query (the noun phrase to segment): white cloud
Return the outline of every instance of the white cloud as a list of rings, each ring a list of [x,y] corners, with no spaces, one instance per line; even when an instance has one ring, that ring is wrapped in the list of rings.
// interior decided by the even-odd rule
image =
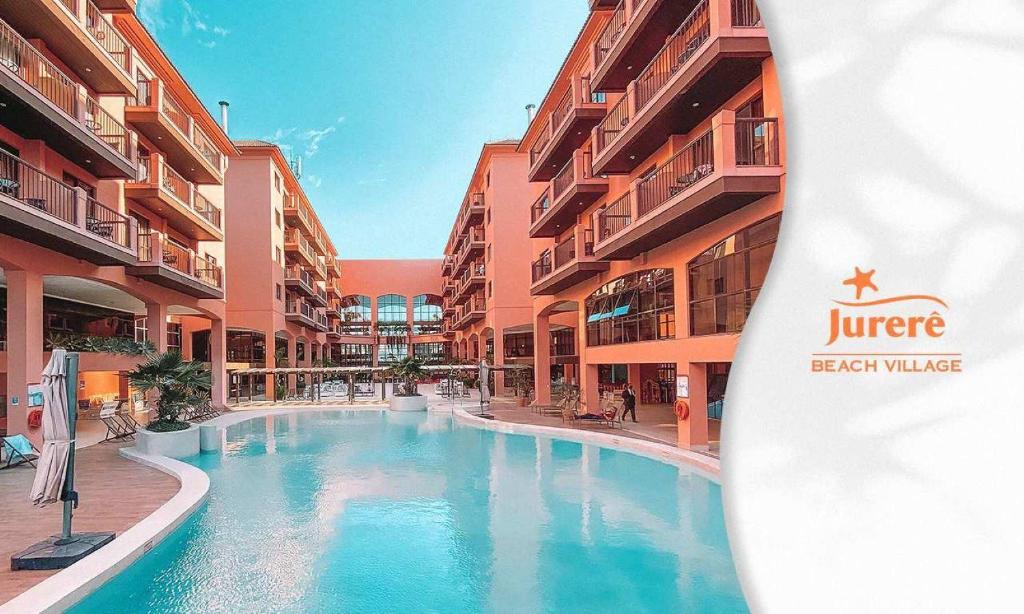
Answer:
[[[181,33],[183,37],[190,37],[195,33],[197,45],[207,48],[212,48],[217,45],[216,37],[226,37],[231,31],[222,26],[210,23],[208,17],[197,9],[187,0],[139,0],[137,11],[141,21],[151,30],[155,32],[166,29],[169,23],[180,21],[181,27]]]
[[[315,129],[311,129],[304,132],[301,138],[305,143],[305,148],[304,155],[310,159],[319,151],[321,142],[328,136],[336,131],[336,127],[332,125],[319,130]]]

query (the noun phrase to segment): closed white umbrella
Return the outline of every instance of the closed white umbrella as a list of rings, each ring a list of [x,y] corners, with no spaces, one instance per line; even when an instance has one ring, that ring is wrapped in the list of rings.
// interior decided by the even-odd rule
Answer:
[[[485,358],[480,362],[479,371],[480,395],[481,401],[481,405],[489,404],[490,397],[489,380],[490,367],[488,365]]]
[[[59,500],[67,473],[69,456],[74,442],[69,431],[69,411],[67,393],[66,352],[62,349],[53,349],[50,361],[42,373],[41,382],[44,404],[42,422],[44,440],[31,492],[30,499],[35,505],[43,506]]]

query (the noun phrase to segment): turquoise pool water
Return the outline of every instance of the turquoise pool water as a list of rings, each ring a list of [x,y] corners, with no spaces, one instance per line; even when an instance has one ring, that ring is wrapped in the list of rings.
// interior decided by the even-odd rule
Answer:
[[[72,612],[441,612],[746,612],[726,537],[719,486],[694,473],[631,454],[564,441],[500,434],[457,425],[445,414],[394,415],[383,412],[299,413],[254,420],[229,428],[224,454],[206,454],[189,460],[211,475],[209,502],[154,549],[74,608]]]

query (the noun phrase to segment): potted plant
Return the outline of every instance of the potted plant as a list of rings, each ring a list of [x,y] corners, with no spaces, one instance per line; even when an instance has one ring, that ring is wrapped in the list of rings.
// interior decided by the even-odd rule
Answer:
[[[156,409],[157,417],[137,433],[139,450],[147,454],[159,454],[180,458],[199,453],[199,429],[179,418],[186,408],[196,406],[209,396],[211,389],[211,374],[200,362],[184,360],[178,351],[151,355],[133,371],[128,373],[128,379],[132,387],[143,393],[157,391]]]
[[[427,375],[422,362],[414,357],[405,357],[391,367],[390,374],[400,380],[399,385],[390,401],[390,408],[394,411],[423,411],[427,409],[427,397],[418,393],[418,382]]]

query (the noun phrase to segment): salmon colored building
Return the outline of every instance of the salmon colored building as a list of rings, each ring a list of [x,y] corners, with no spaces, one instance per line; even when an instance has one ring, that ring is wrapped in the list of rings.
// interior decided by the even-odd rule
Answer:
[[[0,429],[39,438],[39,429],[28,427],[29,417],[40,409],[31,387],[37,383],[51,347],[59,344],[81,350],[80,404],[131,396],[123,373],[135,367],[146,350],[178,349],[188,358],[212,363],[215,406],[225,400],[224,173],[234,147],[134,13],[134,1],[27,0],[0,3],[0,323],[0,394],[4,401]]]
[[[516,362],[531,363],[533,352],[528,347],[532,337],[532,311],[528,263],[531,249],[529,237],[529,206],[543,187],[531,184],[527,177],[529,164],[528,155],[520,151],[518,141],[502,141],[484,145],[449,237],[441,267],[445,335],[451,340],[453,359],[475,363],[485,356],[491,363]],[[502,374],[498,371],[495,382],[495,394],[502,394],[504,387]]]
[[[228,291],[233,296],[228,305],[227,357],[228,369],[259,368],[289,365],[293,367],[318,365],[330,357],[330,343],[339,337],[341,317],[337,252],[281,149],[272,143],[256,140],[236,141],[238,153],[230,162],[226,184],[227,199],[233,204],[226,221],[228,232],[235,233],[228,245],[229,277]],[[231,391],[246,397],[265,398],[272,380],[269,375],[266,381],[257,382],[254,390]],[[287,382],[288,395],[300,394],[305,382],[293,376]],[[249,385],[244,381],[233,385]]]
[[[341,260],[340,265],[343,276],[344,295],[341,299],[340,337],[331,341],[331,361],[339,366],[366,367],[385,365],[412,355],[427,364],[446,364],[450,356],[450,344],[442,333],[442,298],[439,294],[441,259],[414,259],[409,260]]]
[[[783,201],[785,172],[782,103],[767,35],[753,0],[618,1],[591,0],[592,11],[521,143],[520,151],[529,155],[529,179],[542,189],[530,208],[529,235],[533,241],[531,287],[535,341],[537,403],[550,403],[553,385],[578,384],[585,409],[595,411],[601,392],[620,390],[628,378],[638,393],[641,419],[675,425],[679,445],[700,448],[716,443],[729,370],[739,334],[765,276],[773,252]],[[548,339],[553,322],[562,322],[568,313],[572,320],[572,345],[578,354],[579,378],[568,377]],[[679,420],[671,411],[678,391],[684,395],[690,416]]]

